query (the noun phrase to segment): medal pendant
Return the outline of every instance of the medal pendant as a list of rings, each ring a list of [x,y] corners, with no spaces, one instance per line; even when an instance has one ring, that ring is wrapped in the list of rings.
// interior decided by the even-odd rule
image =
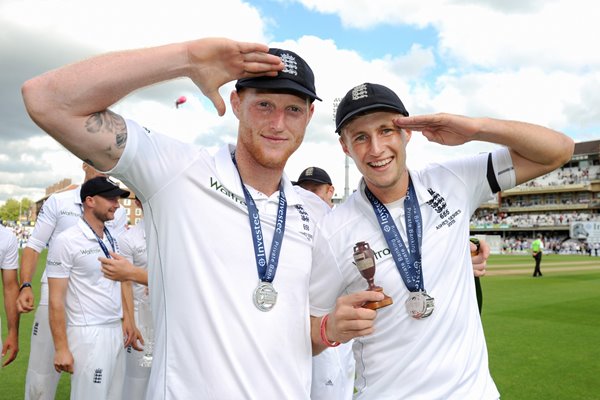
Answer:
[[[408,313],[412,318],[419,319],[425,318],[431,315],[434,309],[434,299],[425,292],[422,291],[418,292],[411,292],[408,299],[405,304]]]
[[[253,295],[253,299],[254,303],[258,310],[265,312],[269,311],[275,306],[278,294],[275,290],[271,282],[265,282],[261,281],[255,290]]]

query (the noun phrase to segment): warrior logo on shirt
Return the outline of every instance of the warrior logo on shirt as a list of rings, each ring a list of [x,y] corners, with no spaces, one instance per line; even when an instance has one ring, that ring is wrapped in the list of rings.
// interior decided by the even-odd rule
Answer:
[[[93,379],[93,383],[98,383],[98,384],[102,383],[102,371],[104,371],[100,368],[99,368],[95,370],[95,371]]]

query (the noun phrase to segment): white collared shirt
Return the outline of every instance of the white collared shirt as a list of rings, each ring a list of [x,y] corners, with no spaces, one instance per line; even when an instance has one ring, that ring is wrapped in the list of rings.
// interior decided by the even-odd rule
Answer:
[[[57,236],[48,252],[46,272],[49,278],[69,278],[65,303],[67,326],[87,326],[119,322],[122,317],[121,294],[120,282],[113,281],[104,277],[101,271],[101,265],[98,257],[106,257],[96,237],[90,227],[80,218],[75,225],[69,228]],[[105,233],[102,240],[107,250],[112,251],[112,247]],[[114,246],[118,253],[118,245]]]
[[[423,170],[410,172],[422,218],[423,232],[421,251],[424,288],[435,300],[435,309],[430,317],[416,321],[408,315],[405,306],[409,293],[396,265],[372,207],[364,192],[364,180],[347,201],[322,220],[316,232],[310,288],[311,315],[323,315],[334,309],[336,297],[368,289],[368,285],[354,264],[352,247],[362,241],[368,242],[375,255],[376,262],[375,281],[393,300],[394,304],[378,310],[373,334],[355,339],[353,347],[357,362],[356,399],[496,399],[500,396],[489,373],[486,344],[477,305],[469,246],[469,222],[472,214],[482,202],[491,196],[491,189],[486,177],[487,153],[466,159],[432,165]],[[389,210],[405,244],[406,236],[404,208],[392,204]],[[512,165],[506,149],[499,149],[492,154],[497,164],[504,170]]]
[[[253,294],[259,282],[250,225],[239,175],[230,157],[233,147],[225,146],[213,157],[206,151],[143,128],[131,121],[127,121],[128,140],[125,150],[116,167],[110,173],[125,182],[143,202],[148,253],[149,287],[155,325],[155,350],[148,392],[152,399],[211,398],[234,399],[308,399],[310,395],[311,365],[311,350],[308,299],[312,241],[315,222],[330,209],[316,196],[306,196],[296,191],[287,176],[282,177],[287,201],[287,217],[279,264],[273,284],[279,294],[275,307],[269,312],[258,311],[253,302]],[[278,193],[266,197],[250,189],[259,210],[265,249],[270,250],[277,215]]]

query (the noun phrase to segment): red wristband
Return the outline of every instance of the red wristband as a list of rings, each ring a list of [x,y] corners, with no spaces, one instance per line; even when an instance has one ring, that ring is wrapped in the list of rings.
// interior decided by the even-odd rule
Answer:
[[[321,339],[324,344],[329,347],[335,347],[340,345],[340,342],[334,341],[335,342],[330,342],[327,337],[326,334],[326,325],[329,317],[329,313],[322,318],[320,326],[320,331]]]

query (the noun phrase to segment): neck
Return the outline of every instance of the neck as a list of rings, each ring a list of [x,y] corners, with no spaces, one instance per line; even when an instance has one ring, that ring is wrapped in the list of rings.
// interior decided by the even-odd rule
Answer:
[[[104,232],[104,222],[95,217],[95,216],[89,209],[85,209],[84,212],[83,217],[84,219],[89,225],[96,234],[98,237],[103,238]]]
[[[271,167],[266,167],[257,163],[257,162],[242,151],[236,151],[235,155],[238,168],[243,183],[250,186],[259,191],[269,196],[278,191],[283,172],[283,168]]]
[[[407,195],[408,190],[409,176],[407,171],[397,183],[392,186],[387,187],[379,187],[372,184],[366,181],[366,185],[373,194],[381,203],[385,204],[389,204],[399,200]]]

